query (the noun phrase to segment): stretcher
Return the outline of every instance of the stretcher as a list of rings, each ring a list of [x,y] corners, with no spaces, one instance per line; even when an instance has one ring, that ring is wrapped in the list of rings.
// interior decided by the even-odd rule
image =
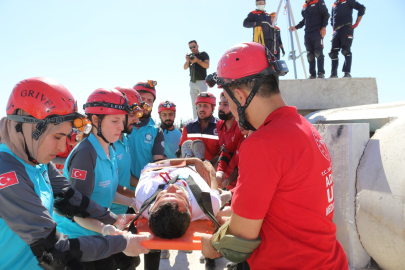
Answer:
[[[191,222],[189,227],[185,234],[181,238],[171,239],[163,239],[155,236],[152,240],[142,242],[142,245],[149,249],[164,250],[202,250],[201,235],[204,234],[212,234],[217,227],[211,220],[200,220]],[[148,220],[143,218],[135,221],[135,225],[138,232],[137,233],[141,235],[150,235],[152,234],[148,224]]]

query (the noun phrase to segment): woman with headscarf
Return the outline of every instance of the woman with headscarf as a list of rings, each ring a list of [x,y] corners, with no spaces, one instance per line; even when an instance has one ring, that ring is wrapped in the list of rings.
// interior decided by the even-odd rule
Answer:
[[[74,189],[59,172],[51,161],[59,152],[64,151],[67,135],[72,131],[72,124],[76,119],[83,120],[84,116],[78,113],[75,99],[65,87],[53,80],[46,78],[36,77],[21,81],[14,87],[7,104],[7,117],[2,118],[0,122],[0,191],[0,269],[65,269],[66,266],[72,269],[84,269],[81,263],[105,258],[122,251],[131,256],[149,252],[140,243],[144,238],[130,234],[109,236],[104,237],[100,235],[79,237],[74,239],[56,230],[56,223],[52,218],[53,210],[67,217],[91,217],[105,224],[113,224],[124,217],[118,217],[92,200]]]

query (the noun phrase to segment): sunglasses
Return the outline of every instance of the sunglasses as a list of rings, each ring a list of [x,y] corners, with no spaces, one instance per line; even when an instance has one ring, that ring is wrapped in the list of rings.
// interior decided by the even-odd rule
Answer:
[[[196,48],[197,45],[195,45],[188,48],[191,49],[189,50]]]

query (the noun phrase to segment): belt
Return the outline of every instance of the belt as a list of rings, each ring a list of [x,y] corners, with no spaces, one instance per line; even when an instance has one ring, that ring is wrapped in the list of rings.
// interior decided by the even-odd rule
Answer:
[[[353,23],[346,23],[346,24],[336,27],[335,30],[336,31],[347,25],[351,25]]]

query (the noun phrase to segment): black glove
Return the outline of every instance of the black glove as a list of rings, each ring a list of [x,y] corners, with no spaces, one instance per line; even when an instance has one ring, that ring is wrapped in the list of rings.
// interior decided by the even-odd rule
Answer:
[[[284,48],[281,48],[283,55],[282,54],[283,58],[285,56],[285,52]]]
[[[260,25],[260,27],[264,25],[263,24],[262,22],[256,22],[255,27],[259,27]]]
[[[176,157],[179,158],[180,158],[181,154],[181,148],[179,148],[175,153]]]

